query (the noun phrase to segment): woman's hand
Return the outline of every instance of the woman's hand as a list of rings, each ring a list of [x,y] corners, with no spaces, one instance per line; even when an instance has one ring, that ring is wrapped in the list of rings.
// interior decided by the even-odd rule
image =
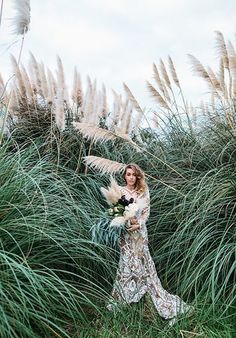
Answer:
[[[135,223],[133,220],[132,224],[130,220],[130,224],[128,228],[127,229],[127,230],[132,232],[133,231],[140,229],[140,225],[137,221],[137,219]]]
[[[130,220],[130,224],[133,225],[133,224],[137,224],[138,222],[136,217],[132,217]]]

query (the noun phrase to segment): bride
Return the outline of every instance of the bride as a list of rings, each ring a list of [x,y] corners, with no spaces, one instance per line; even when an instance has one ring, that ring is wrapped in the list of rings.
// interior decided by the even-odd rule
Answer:
[[[119,238],[120,255],[119,264],[116,277],[111,295],[112,297],[107,307],[110,310],[114,309],[116,303],[136,303],[147,293],[149,294],[159,315],[165,319],[173,319],[172,324],[175,322],[177,315],[185,313],[193,309],[192,306],[186,304],[179,296],[168,293],[162,286],[157,274],[156,269],[148,248],[148,236],[146,222],[149,216],[150,204],[149,190],[145,181],[145,176],[143,171],[135,164],[131,163],[126,166],[124,173],[124,178],[127,185],[119,187],[121,194],[128,200],[132,199],[140,205],[142,205],[142,208],[138,215],[129,220],[127,226],[127,231]]]

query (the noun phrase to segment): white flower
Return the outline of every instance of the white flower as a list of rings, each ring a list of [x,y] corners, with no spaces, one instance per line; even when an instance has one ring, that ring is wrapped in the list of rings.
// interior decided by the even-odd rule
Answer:
[[[113,227],[118,227],[122,226],[125,222],[126,221],[125,217],[121,216],[116,216],[118,217],[114,217],[110,223],[110,225],[108,226]]]
[[[138,205],[136,203],[133,203],[129,204],[129,205],[125,207],[124,216],[126,220],[128,220],[132,218],[133,217],[135,217],[139,209]]]

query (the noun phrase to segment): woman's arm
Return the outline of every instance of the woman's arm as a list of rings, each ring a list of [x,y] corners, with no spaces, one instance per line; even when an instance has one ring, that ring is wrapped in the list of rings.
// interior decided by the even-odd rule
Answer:
[[[129,225],[128,230],[132,231],[137,230],[139,230],[142,226],[142,224],[146,222],[149,216],[150,212],[150,197],[149,190],[147,189],[142,197],[141,197],[143,201],[143,208],[141,212],[141,214],[138,218],[134,217],[129,221]]]
[[[141,198],[144,199],[144,207],[139,218],[141,221],[146,222],[149,216],[150,212],[150,196],[148,188],[147,189],[145,192],[143,197]]]

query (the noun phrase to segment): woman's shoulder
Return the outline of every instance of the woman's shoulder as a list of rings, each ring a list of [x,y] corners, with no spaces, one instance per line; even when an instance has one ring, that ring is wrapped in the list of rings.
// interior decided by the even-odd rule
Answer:
[[[149,193],[149,189],[147,185],[146,185],[144,189],[139,193],[139,197],[142,198],[148,197],[149,199],[150,194]]]

